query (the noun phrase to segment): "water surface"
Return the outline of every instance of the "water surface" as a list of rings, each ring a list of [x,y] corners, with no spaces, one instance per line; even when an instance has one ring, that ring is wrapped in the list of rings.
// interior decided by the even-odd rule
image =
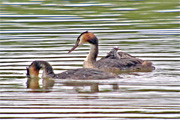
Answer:
[[[0,119],[62,119],[72,120],[77,119],[90,120],[94,119],[105,120],[123,120],[128,119],[143,120],[179,119],[180,117],[180,62],[179,19],[179,11],[178,0],[171,1],[169,0],[161,0],[157,1],[153,0],[146,1],[140,0],[115,0],[111,1],[107,0],[102,1],[98,0],[82,1],[83,0],[73,1],[66,0],[62,1],[55,0],[53,1],[18,0],[14,1],[10,0],[1,2],[1,17],[0,58],[0,109]],[[152,61],[156,68],[153,72],[129,73],[120,74],[121,79],[99,80],[52,80],[32,79],[30,80],[26,78],[26,67],[34,60],[46,60],[53,66],[55,73],[59,73],[69,69],[81,68],[84,60],[89,50],[89,45],[87,44],[78,48],[70,54],[67,53],[74,44],[80,33],[87,30],[94,33],[99,38],[100,46],[99,55],[98,59],[105,55],[111,50],[113,46],[119,46],[120,50],[142,59]]]

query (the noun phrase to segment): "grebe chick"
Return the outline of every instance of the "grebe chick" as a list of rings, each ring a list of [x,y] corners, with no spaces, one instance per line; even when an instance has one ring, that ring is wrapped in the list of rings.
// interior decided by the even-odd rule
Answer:
[[[120,60],[125,58],[128,59],[126,58],[137,59],[138,61],[142,61],[142,60],[130,55],[130,54],[122,52],[116,52],[120,49],[117,47],[113,47],[113,48],[109,53],[108,52],[106,56],[101,58],[101,60],[104,59],[116,59]]]
[[[121,59],[121,56],[117,53],[119,52],[117,52],[119,48],[117,47],[113,47],[113,48],[108,54],[107,52],[107,56],[100,58],[103,59],[108,59],[106,58],[115,59]]]
[[[137,71],[151,71],[155,69],[155,67],[153,67],[151,62],[142,60],[130,55],[130,54],[122,52],[117,52],[118,48],[114,48],[107,56],[101,58],[100,60],[96,61],[96,59],[98,55],[98,40],[96,36],[92,33],[87,31],[82,33],[81,33],[77,39],[75,46],[67,53],[69,53],[74,50],[79,46],[84,44],[85,43],[89,43],[90,45],[90,51],[85,60],[83,66],[85,68],[92,68],[99,69],[105,71],[113,72],[118,73],[116,72]]]
[[[68,70],[64,72],[57,74],[54,73],[53,70],[52,66],[46,61],[33,61],[27,69],[27,77],[32,78],[38,77],[39,73],[40,68],[41,69],[43,70],[42,77],[45,78],[63,79],[78,79],[82,80],[95,79],[103,79],[118,78],[118,76],[114,74],[105,72],[98,70],[88,68],[84,68]]]

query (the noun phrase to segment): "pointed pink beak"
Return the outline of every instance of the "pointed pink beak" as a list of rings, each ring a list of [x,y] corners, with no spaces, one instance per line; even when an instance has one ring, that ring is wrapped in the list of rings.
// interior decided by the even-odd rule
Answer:
[[[71,50],[70,49],[68,53],[70,53],[78,47],[78,44],[76,44]]]

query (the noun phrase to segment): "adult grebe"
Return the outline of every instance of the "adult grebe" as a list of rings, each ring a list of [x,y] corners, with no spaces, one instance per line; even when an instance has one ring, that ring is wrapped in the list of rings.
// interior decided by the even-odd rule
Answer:
[[[81,45],[87,42],[90,43],[90,51],[84,62],[83,67],[86,68],[92,68],[99,69],[105,71],[115,72],[132,71],[151,71],[155,69],[155,68],[156,67],[152,66],[152,62],[148,61],[146,61],[142,60],[130,55],[130,54],[122,52],[118,52],[117,54],[117,51],[119,49],[115,49],[112,51],[116,51],[116,52],[112,54],[108,53],[108,55],[107,56],[100,59],[101,60],[96,61],[96,59],[98,55],[98,40],[96,36],[92,33],[87,31],[82,33],[81,33],[79,37],[78,36],[75,46],[67,53],[69,53],[74,50],[80,45]],[[112,55],[115,56],[117,57],[112,57]]]
[[[42,77],[45,78],[63,79],[79,79],[83,80],[88,79],[103,79],[118,78],[118,76],[114,74],[105,72],[98,70],[88,68],[84,68],[68,70],[59,74],[55,74],[52,67],[48,62],[44,61],[33,61],[29,67],[27,69],[27,77],[32,78],[38,77],[39,73],[39,70],[42,69],[43,69]]]

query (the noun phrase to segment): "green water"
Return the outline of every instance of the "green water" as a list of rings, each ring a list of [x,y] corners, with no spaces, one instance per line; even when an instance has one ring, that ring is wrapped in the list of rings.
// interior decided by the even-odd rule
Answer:
[[[1,12],[5,11],[9,13],[6,14],[27,15],[36,15],[38,16],[32,17],[23,17],[19,18],[17,17],[1,18],[2,22],[9,23],[5,20],[30,19],[39,18],[38,15],[54,15],[59,15],[63,17],[69,17],[70,20],[74,16],[75,18],[86,19],[83,21],[59,21],[55,22],[53,21],[41,22],[42,21],[36,22],[23,22],[24,24],[29,25],[39,25],[40,22],[43,25],[63,25],[61,26],[68,25],[76,25],[76,28],[84,28],[87,26],[82,26],[80,25],[95,24],[103,24],[104,22],[109,23],[113,23],[117,24],[124,23],[131,23],[131,25],[122,25],[109,26],[103,25],[103,27],[108,27],[112,29],[118,30],[131,29],[163,29],[178,28],[178,21],[177,16],[179,16],[178,6],[179,4],[179,0],[140,0],[115,0],[111,1],[107,0],[101,1],[93,0],[95,1],[85,1],[81,0],[75,1],[61,1],[57,0],[49,1],[50,0],[42,1],[34,1],[20,0],[15,1],[11,1],[3,1],[1,6]],[[15,26],[15,27],[7,25],[1,28],[4,29],[10,29],[14,28],[16,29],[20,29],[24,26]],[[90,19],[98,19],[94,21]],[[70,28],[73,26],[67,26]],[[59,19],[55,17],[54,19]],[[96,27],[97,26],[91,26]],[[55,28],[57,27],[52,27]]]

